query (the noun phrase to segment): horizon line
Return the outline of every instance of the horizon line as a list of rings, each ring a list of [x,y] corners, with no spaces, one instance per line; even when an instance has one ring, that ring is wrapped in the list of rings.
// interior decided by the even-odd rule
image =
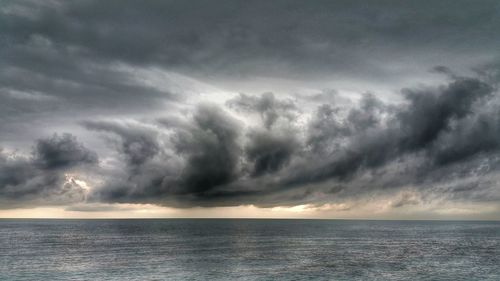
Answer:
[[[419,221],[452,222],[500,222],[500,219],[380,219],[348,218],[260,218],[244,217],[240,218],[230,217],[223,218],[223,217],[218,218],[216,217],[183,217],[147,218],[77,218],[46,218],[34,217],[32,218],[28,217],[16,218],[14,217],[10,218],[4,217],[6,218],[0,218],[0,222],[2,220],[314,220],[347,221]]]

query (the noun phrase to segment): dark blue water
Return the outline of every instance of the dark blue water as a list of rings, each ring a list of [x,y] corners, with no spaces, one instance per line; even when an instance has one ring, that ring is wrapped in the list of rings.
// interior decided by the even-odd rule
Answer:
[[[0,220],[0,280],[209,280],[500,280],[500,222],[349,221],[319,220],[183,220]]]

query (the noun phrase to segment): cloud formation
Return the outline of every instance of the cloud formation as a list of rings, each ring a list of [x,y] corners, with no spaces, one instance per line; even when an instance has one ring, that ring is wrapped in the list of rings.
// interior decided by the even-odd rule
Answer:
[[[247,113],[257,113],[260,117],[266,129],[270,129],[280,118],[289,121],[294,120],[297,116],[299,110],[291,99],[282,100],[276,99],[274,93],[268,92],[263,94],[259,97],[251,96],[242,93],[237,97],[227,101],[226,104],[231,108],[235,109],[240,112]]]
[[[253,164],[251,175],[254,176],[259,176],[264,174],[276,172],[288,165],[293,155],[300,149],[300,145],[295,136],[291,135],[271,133],[266,131],[253,131],[249,133],[249,142],[247,145],[245,150],[247,159]]]
[[[119,185],[112,179],[95,194],[97,200],[108,202],[143,202],[179,206],[208,206],[250,204],[270,206],[329,201],[335,198],[366,196],[373,193],[403,190],[410,188],[422,193],[435,192],[439,195],[465,199],[476,193],[475,200],[488,200],[499,195],[489,179],[497,175],[498,133],[498,98],[494,89],[485,82],[475,78],[456,77],[446,85],[435,87],[405,88],[401,93],[405,100],[400,104],[387,104],[369,94],[364,95],[351,109],[333,110],[334,105],[320,104],[303,129],[302,134],[279,127],[267,127],[263,121],[262,127],[244,127],[220,107],[211,105],[201,105],[194,113],[188,123],[163,120],[158,130],[169,129],[168,133],[157,134],[149,132],[146,136],[165,139],[161,141],[139,141],[134,152],[141,151],[146,161],[130,161],[130,150],[123,148],[137,139],[145,140],[145,134],[138,138],[137,129],[100,124],[86,123],[87,128],[105,130],[119,134],[123,140],[117,149],[129,159],[128,166],[134,167],[129,174],[131,183]],[[469,188],[443,187],[451,182],[466,184]],[[161,154],[163,162],[154,164],[152,159]],[[487,168],[478,169],[483,161],[488,161]],[[153,153],[140,147],[154,148]]]
[[[98,161],[96,153],[87,149],[70,134],[59,135],[55,134],[52,137],[38,140],[30,157],[0,151],[0,200],[2,208],[8,208],[28,205],[62,205],[77,202],[84,202],[86,190],[73,179],[66,176],[65,174],[83,166],[96,165]]]
[[[432,201],[488,203],[499,202],[500,116],[498,45],[499,7],[497,1],[444,1],[426,4],[395,1],[374,4],[357,1],[253,1],[201,1],[188,4],[177,1],[149,1],[140,5],[133,1],[69,1],[7,1],[0,9],[0,147],[0,208],[46,205],[103,206],[108,203],[143,203],[177,207],[254,205],[264,207],[303,205],[328,206],[392,196],[396,198],[387,206],[399,210]]]

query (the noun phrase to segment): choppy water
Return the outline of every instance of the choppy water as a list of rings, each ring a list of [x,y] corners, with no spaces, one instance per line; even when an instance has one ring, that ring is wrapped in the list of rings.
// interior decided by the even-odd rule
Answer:
[[[0,220],[0,280],[228,280],[500,280],[500,222],[346,221],[318,220]]]

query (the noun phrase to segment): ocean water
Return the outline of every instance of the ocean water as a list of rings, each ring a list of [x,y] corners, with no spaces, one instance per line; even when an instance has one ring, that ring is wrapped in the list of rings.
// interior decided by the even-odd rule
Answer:
[[[500,280],[500,222],[403,221],[296,220],[167,219],[163,220],[0,220],[0,280],[172,280],[454,280]]]

